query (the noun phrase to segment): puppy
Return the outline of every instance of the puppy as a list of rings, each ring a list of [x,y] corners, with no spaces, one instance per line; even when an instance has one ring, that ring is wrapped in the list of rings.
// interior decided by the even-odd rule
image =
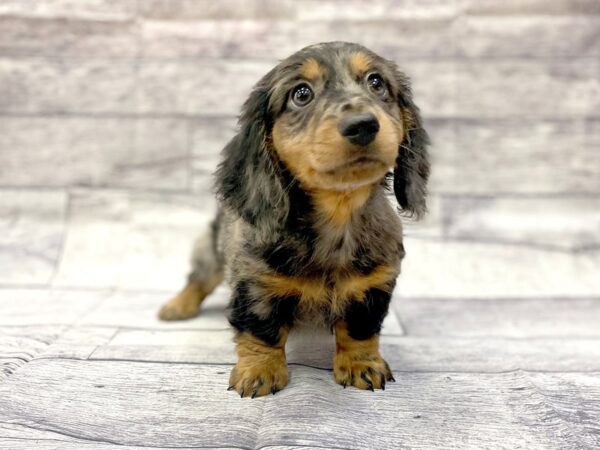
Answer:
[[[413,100],[407,77],[398,70],[395,64],[356,44],[337,42],[309,46],[284,60],[258,82],[245,103],[239,121],[239,131],[225,147],[215,177],[220,208],[208,235],[197,242],[187,286],[158,313],[162,320],[186,319],[195,316],[203,299],[225,278],[232,288],[228,317],[236,333],[235,338],[238,361],[230,376],[230,388],[243,396],[261,396],[281,390],[288,382],[285,347],[289,331],[296,324],[306,321],[323,324],[335,332],[334,376],[337,383],[362,389],[384,389],[387,381],[394,381],[390,368],[379,352],[379,336],[404,255],[401,220],[385,193],[393,188],[401,213],[419,217],[426,212],[426,185],[430,169],[427,152],[428,138]]]

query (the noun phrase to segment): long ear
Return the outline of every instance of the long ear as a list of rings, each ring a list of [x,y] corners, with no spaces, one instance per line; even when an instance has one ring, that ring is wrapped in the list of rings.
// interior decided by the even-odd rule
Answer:
[[[394,192],[398,202],[404,212],[419,219],[427,212],[426,204],[427,184],[430,172],[430,165],[427,147],[430,141],[426,132],[423,127],[418,107],[413,103],[410,85],[407,77],[402,74],[398,73],[399,88],[398,101],[403,121],[404,135],[403,140],[400,145],[394,173]]]
[[[269,110],[269,98],[268,83],[264,79],[257,85],[244,105],[239,121],[240,132],[226,145],[222,152],[222,160],[216,171],[216,188],[219,199],[227,206],[233,209],[246,221],[268,232],[282,225],[289,213],[289,199],[283,185],[283,180],[273,152],[269,149],[272,124],[272,116]]]

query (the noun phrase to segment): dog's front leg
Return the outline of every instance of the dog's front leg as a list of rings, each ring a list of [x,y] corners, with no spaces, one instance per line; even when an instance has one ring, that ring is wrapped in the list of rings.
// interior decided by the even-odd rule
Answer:
[[[336,341],[336,353],[334,359],[334,373],[335,381],[343,386],[354,386],[361,389],[385,389],[386,381],[395,381],[389,366],[379,353],[379,336],[375,335],[367,339],[361,340],[353,339],[348,333],[347,327],[343,322],[335,325]]]
[[[238,361],[231,373],[229,383],[229,390],[235,389],[241,397],[248,396],[254,397],[274,394],[285,387],[288,381],[288,372],[285,351],[285,344],[288,332],[286,330],[275,345],[271,345],[247,332],[238,332],[235,338]]]
[[[383,290],[377,289],[370,289],[363,300],[350,302],[346,311],[344,319],[339,321],[335,325],[336,351],[334,359],[334,376],[337,383],[343,386],[354,386],[361,389],[385,389],[386,381],[395,381],[389,366],[379,353],[379,334],[383,320],[387,312],[391,294]]]
[[[289,331],[293,324],[299,298],[291,295],[278,295],[261,285],[257,285],[250,282],[243,281],[238,283],[234,290],[229,315],[229,321],[236,330],[236,346],[238,361],[230,376],[230,390],[235,389],[242,397],[247,396],[255,397],[278,392],[288,383],[288,376],[285,347]]]

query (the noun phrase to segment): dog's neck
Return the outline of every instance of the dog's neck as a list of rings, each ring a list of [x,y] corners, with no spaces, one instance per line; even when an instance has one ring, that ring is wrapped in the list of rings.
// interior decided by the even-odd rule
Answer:
[[[272,231],[263,237],[267,246],[271,245],[275,249],[285,248],[286,241],[295,242],[296,247],[305,249],[304,257],[292,254],[285,256],[295,262],[294,270],[306,275],[315,274],[321,275],[326,271],[350,271],[357,254],[364,255],[368,250],[359,250],[370,242],[365,236],[388,236],[390,228],[385,207],[390,207],[384,193],[383,182],[350,192],[310,191],[301,187],[298,183],[293,183],[288,186],[291,206],[285,225],[277,232]],[[396,233],[392,233],[389,239],[383,238],[386,242],[385,246],[394,242]]]
[[[347,192],[318,190],[310,193],[313,208],[312,215],[313,228],[317,235],[315,242],[315,258],[323,264],[333,264],[333,266],[346,267],[351,261],[363,227],[363,216],[362,212],[369,202],[373,200],[374,195],[379,186],[368,185]]]
[[[315,190],[310,193],[314,207],[315,218],[318,225],[341,229],[346,228],[351,225],[353,218],[369,200],[375,188],[373,185],[367,185],[350,191]]]

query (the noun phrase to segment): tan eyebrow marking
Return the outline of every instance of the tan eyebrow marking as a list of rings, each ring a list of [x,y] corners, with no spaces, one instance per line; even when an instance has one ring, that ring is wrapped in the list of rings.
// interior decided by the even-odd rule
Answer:
[[[356,76],[361,77],[368,71],[371,65],[371,60],[368,55],[362,52],[358,51],[354,52],[350,55],[349,61],[350,65],[352,71]]]
[[[303,63],[300,69],[300,73],[303,78],[313,81],[320,78],[324,77],[325,73],[325,69],[321,66],[317,60],[313,58],[309,58]]]

